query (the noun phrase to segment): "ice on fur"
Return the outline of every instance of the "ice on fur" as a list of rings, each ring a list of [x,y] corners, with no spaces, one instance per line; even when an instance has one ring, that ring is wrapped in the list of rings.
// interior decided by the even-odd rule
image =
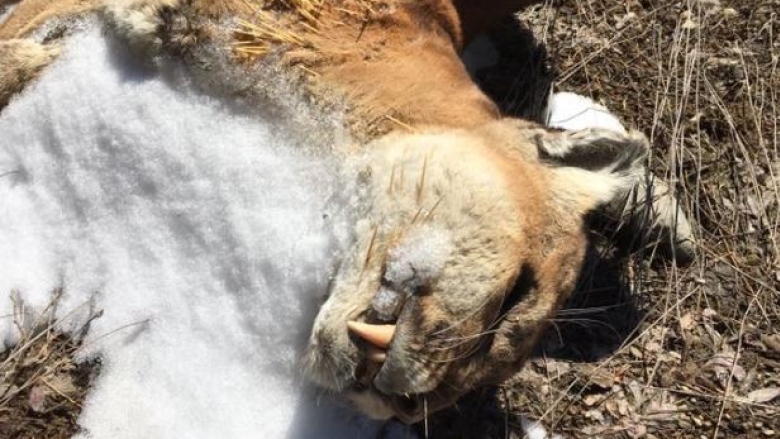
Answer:
[[[428,225],[413,227],[390,253],[385,274],[387,280],[396,285],[408,285],[410,290],[431,282],[437,277],[444,266],[454,247],[451,238],[447,232]]]

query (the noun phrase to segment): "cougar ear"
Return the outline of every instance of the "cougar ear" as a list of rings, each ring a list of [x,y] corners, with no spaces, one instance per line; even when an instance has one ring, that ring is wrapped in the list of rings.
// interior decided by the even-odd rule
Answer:
[[[537,137],[536,142],[540,159],[552,165],[554,177],[554,190],[560,199],[565,201],[570,208],[575,206],[584,213],[603,205],[628,192],[640,179],[643,173],[643,163],[647,155],[648,143],[644,135],[635,131],[624,133],[601,129],[588,129],[579,131],[549,131]]]

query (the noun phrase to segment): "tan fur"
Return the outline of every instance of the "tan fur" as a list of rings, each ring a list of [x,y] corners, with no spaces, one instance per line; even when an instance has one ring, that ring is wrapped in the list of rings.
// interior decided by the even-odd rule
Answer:
[[[299,65],[314,73],[308,79],[313,92],[334,102],[345,100],[350,104],[350,124],[358,137],[366,139],[398,128],[399,124],[418,125],[476,126],[499,117],[497,107],[472,82],[457,55],[458,46],[452,41],[462,39],[457,11],[449,1],[410,2],[395,0],[380,8],[378,2],[353,1],[323,2],[315,24],[293,29],[303,43],[286,48],[284,62],[290,65]],[[152,12],[182,4],[175,0],[109,0],[104,4],[132,46],[155,51],[162,42],[156,33],[162,23]],[[100,0],[70,0],[62,2],[49,2],[45,0],[24,0],[0,28],[0,38],[15,38],[26,35],[52,17],[77,15],[104,6]],[[189,2],[183,7],[188,17],[199,20],[227,15],[237,15],[250,23],[262,16],[265,26],[285,27],[290,20],[303,21],[292,11],[278,11],[276,7],[262,7],[263,3],[242,0],[218,1]],[[208,26],[202,27],[208,33]]]
[[[452,403],[477,386],[501,383],[521,367],[550,318],[574,287],[586,246],[583,216],[630,186],[646,146],[643,136],[592,130],[575,133],[554,132],[529,122],[502,118],[493,102],[470,80],[457,54],[473,34],[530,1],[471,2],[466,0],[373,1],[369,0],[258,2],[239,0],[112,0],[98,7],[115,34],[147,61],[163,55],[180,57],[196,75],[217,82],[219,59],[207,48],[231,45],[235,50],[231,64],[237,68],[270,61],[297,78],[323,112],[337,103],[346,107],[348,124],[359,145],[341,145],[349,156],[344,177],[356,198],[355,239],[335,277],[332,288],[315,321],[302,363],[305,376],[320,385],[343,393],[367,413],[380,418],[395,416],[410,422]],[[367,345],[349,334],[347,321],[374,322],[379,314],[375,300],[381,292],[404,298],[403,307],[391,319],[398,325],[383,365],[369,361]],[[40,10],[38,0],[25,0],[0,31],[0,35],[24,35],[26,16],[35,28],[43,17],[82,12],[84,3],[76,2],[51,10]],[[433,268],[402,260],[402,249],[424,236],[440,238],[441,265]],[[614,150],[614,158],[599,156],[585,168],[553,163],[555,154],[585,149],[589,145]],[[17,90],[20,85],[6,75],[6,90]],[[47,60],[39,58],[31,72]]]
[[[6,21],[0,25],[0,40],[6,40],[27,37],[47,21],[56,18],[65,18],[85,13],[99,6],[103,0],[23,0],[17,7]]]
[[[0,110],[8,103],[12,96],[20,92],[27,84],[35,79],[41,71],[57,57],[60,49],[57,43],[40,44],[27,38],[49,20],[66,18],[85,13],[99,6],[101,0],[25,0],[18,4],[4,22],[0,23]]]
[[[46,46],[24,39],[13,39],[5,41],[0,41],[0,108],[4,107],[12,96],[22,90],[25,84],[34,79],[40,71],[52,61],[59,54],[59,47],[55,45]]]

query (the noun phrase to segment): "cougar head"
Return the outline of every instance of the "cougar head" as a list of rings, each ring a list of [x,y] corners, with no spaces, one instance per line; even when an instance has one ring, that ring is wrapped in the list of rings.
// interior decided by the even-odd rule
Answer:
[[[552,315],[574,287],[586,245],[583,216],[626,185],[635,163],[646,153],[643,137],[596,130],[568,133],[551,131],[519,121],[504,120],[473,130],[432,130],[411,134],[392,134],[371,143],[351,159],[345,178],[354,182],[354,237],[314,323],[302,363],[307,377],[325,388],[340,392],[370,416],[416,422],[426,414],[453,404],[460,396],[479,386],[501,383],[519,370]],[[588,169],[548,165],[544,156],[594,146],[623,152],[597,157]]]

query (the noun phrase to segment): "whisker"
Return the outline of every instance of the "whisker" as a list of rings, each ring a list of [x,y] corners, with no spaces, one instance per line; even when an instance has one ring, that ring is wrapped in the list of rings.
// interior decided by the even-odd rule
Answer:
[[[423,205],[422,207],[421,205],[417,210],[413,218],[412,219],[410,224],[415,224],[420,216],[420,215],[424,209]]]
[[[453,329],[467,321],[475,316],[491,303],[493,299],[492,297],[488,296],[483,302],[476,307],[472,313],[468,314],[458,321],[444,329],[435,332],[431,335],[438,335]],[[506,312],[500,314],[501,306],[496,307],[496,314],[490,321],[492,322],[486,327],[491,328],[495,327],[498,323],[506,317],[511,310],[507,310]],[[501,305],[503,305],[504,298],[503,297]]]
[[[444,197],[440,196],[426,215],[425,220],[427,220],[432,217],[432,216],[437,208],[440,204],[443,198]]]
[[[423,396],[424,416],[424,437],[427,439],[429,438],[429,428],[428,419],[429,415],[428,410],[428,403],[427,398],[424,394]]]
[[[482,303],[478,304],[472,312],[465,315],[448,326],[442,329],[436,331],[431,334],[432,336],[439,335],[443,334],[454,329],[468,321],[473,318],[481,312],[486,307],[490,304],[492,297],[487,297]]]
[[[423,162],[420,179],[418,183],[417,190],[417,204],[420,205],[423,197],[426,173],[428,160],[428,153],[424,157]]]
[[[454,344],[444,346],[432,347],[430,351],[450,351],[466,344],[474,339],[478,339],[480,341],[470,348],[470,349],[456,357],[446,361],[442,361],[438,363],[452,362],[470,356],[481,347],[482,347],[486,340],[484,336],[491,335],[498,332],[495,330],[488,330],[474,335],[444,340],[442,341],[450,341]]]
[[[443,364],[452,363],[469,357],[475,353],[483,346],[487,339],[482,338],[479,342],[469,349],[462,353],[446,360],[440,361],[435,360],[431,363],[439,364]],[[439,348],[431,349],[434,351],[441,351],[445,350],[450,351],[454,348],[453,347]]]
[[[472,340],[478,338],[488,335],[492,335],[498,333],[498,330],[494,329],[483,331],[475,334],[446,339],[441,339],[442,342],[455,342]]]
[[[399,180],[399,189],[402,193],[404,189],[405,180],[405,166],[402,164],[401,166]],[[405,152],[404,155],[405,157]]]
[[[388,120],[407,130],[411,132],[416,132],[415,128],[408,124],[403,122],[400,120],[390,115],[385,115],[384,117]]]
[[[393,193],[395,177],[396,168],[398,163],[394,161],[392,166],[391,171],[389,186],[387,192],[388,194],[392,195]]]
[[[613,305],[608,305],[595,307],[581,308],[571,308],[559,310],[556,314],[558,316],[576,315],[589,314],[595,314],[600,312],[607,311],[619,308],[625,307],[625,304],[617,304]]]
[[[569,323],[576,324],[583,328],[587,328],[590,324],[591,325],[597,326],[609,329],[614,335],[620,336],[620,332],[611,324],[600,320],[592,319],[560,319],[550,318],[545,320],[553,324],[562,323]]]
[[[375,243],[378,231],[378,227],[374,226],[372,235],[366,254],[361,274],[364,272],[372,258]]]

